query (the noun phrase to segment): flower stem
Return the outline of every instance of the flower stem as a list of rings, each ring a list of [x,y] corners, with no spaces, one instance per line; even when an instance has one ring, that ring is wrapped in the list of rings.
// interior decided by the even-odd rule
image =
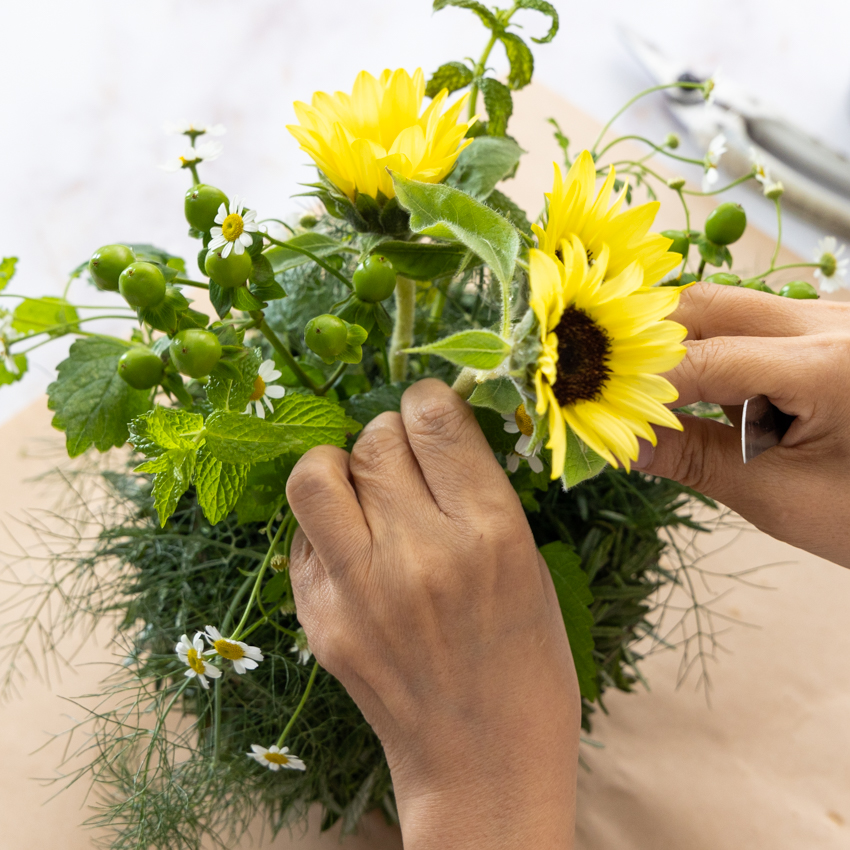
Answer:
[[[316,394],[321,396],[326,394],[336,383],[346,370],[348,365],[347,363],[340,363],[328,380],[317,389]]]
[[[485,64],[497,40],[497,36],[494,31],[482,54],[482,55],[474,70],[476,78],[482,75],[485,69]],[[475,117],[479,87],[477,82],[472,85],[470,91],[470,95],[467,120],[470,121]]]
[[[319,257],[303,247],[293,245],[289,243],[277,240],[267,234],[263,234],[265,239],[273,244],[303,255],[307,257],[326,271],[338,279],[350,290],[352,286],[351,282],[337,270],[325,262]]]
[[[300,701],[294,712],[277,741],[277,746],[281,747],[303,708],[308,698],[315,680],[319,665],[317,661],[315,661],[304,692]]]
[[[780,271],[796,268],[819,268],[820,264],[816,262],[805,262],[801,263],[792,263],[779,266],[775,266],[759,274],[747,278],[742,281],[742,283],[747,283],[758,280],[770,274]]]
[[[268,325],[263,314],[259,312],[249,314],[258,322],[257,327],[270,343],[285,363],[293,372],[301,384],[315,393],[318,393],[319,387],[304,371],[280,339]]]
[[[209,284],[177,276],[173,279],[175,283],[180,283],[202,289],[209,290]]]
[[[770,270],[772,271],[775,267],[778,259],[782,238],[782,215],[780,198],[776,197],[775,201],[777,216],[777,238],[774,253],[771,262]]]
[[[654,143],[650,140],[640,135],[624,135],[616,138],[610,142],[598,152],[597,156],[601,158],[609,149],[622,142],[629,140],[635,140],[650,146],[653,150],[675,160],[691,164],[702,166],[704,160],[686,157],[672,153],[671,151]]]
[[[407,372],[408,355],[402,352],[411,346],[413,341],[416,295],[416,284],[414,280],[398,275],[395,292],[396,304],[396,315],[389,353],[391,382],[404,381]]]
[[[461,370],[451,388],[465,400],[471,395],[477,383],[474,370],[467,367]]]

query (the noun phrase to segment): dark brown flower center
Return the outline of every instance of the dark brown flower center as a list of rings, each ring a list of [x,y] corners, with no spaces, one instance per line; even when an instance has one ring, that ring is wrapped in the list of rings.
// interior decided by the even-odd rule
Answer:
[[[611,344],[607,333],[583,311],[571,306],[565,310],[555,331],[558,341],[557,377],[553,389],[559,404],[563,407],[585,400],[589,401],[597,399],[610,374],[608,361],[611,351]]]

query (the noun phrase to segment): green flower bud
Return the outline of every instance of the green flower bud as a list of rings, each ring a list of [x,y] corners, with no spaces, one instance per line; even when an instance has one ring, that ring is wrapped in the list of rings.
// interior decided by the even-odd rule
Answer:
[[[135,389],[142,390],[150,389],[159,383],[163,375],[164,365],[161,357],[146,347],[137,346],[129,350],[120,357],[118,364],[118,373],[125,382]]]
[[[680,140],[678,135],[674,133],[669,133],[666,137],[664,141],[663,146],[670,148],[668,149],[674,150],[678,148],[680,144]]]
[[[119,244],[114,244],[101,247],[92,255],[88,265],[89,271],[96,285],[102,290],[115,291],[119,290],[119,278],[122,272],[137,259],[132,250],[127,246]]]
[[[122,271],[119,277],[119,289],[121,294],[132,307],[139,308],[154,307],[163,301],[166,291],[166,282],[163,273],[156,265],[146,262],[133,262]]]
[[[307,213],[301,216],[299,220],[299,224],[302,228],[307,229],[311,229],[315,228],[318,223],[318,219],[315,215]]]
[[[706,277],[704,281],[724,285],[737,286],[741,284],[741,278],[735,274],[722,272],[718,272]]]
[[[190,377],[201,378],[209,374],[221,358],[222,350],[221,345],[216,335],[210,331],[203,329],[191,328],[180,331],[172,340],[169,347],[171,359],[178,371]]]
[[[785,284],[779,291],[779,296],[801,300],[808,299],[819,299],[818,294],[814,287],[808,282],[800,280],[796,280]]]
[[[681,177],[677,177],[675,178],[671,178],[667,180],[667,185],[671,190],[677,191],[681,189],[685,186],[686,182],[685,178]]]
[[[720,205],[712,211],[706,219],[705,228],[705,235],[708,240],[717,245],[728,245],[737,241],[743,234],[746,228],[747,220],[745,211],[741,205],[729,202]]]
[[[363,301],[369,303],[377,303],[386,299],[394,292],[396,283],[396,274],[391,263],[385,257],[378,255],[372,255],[358,265],[352,277],[355,294]]]
[[[331,314],[324,314],[310,320],[305,327],[305,342],[310,349],[323,359],[334,359],[346,349],[348,333],[346,322],[340,318]]]
[[[229,200],[223,192],[215,187],[205,184],[200,184],[190,189],[186,194],[184,204],[184,210],[187,221],[194,229],[208,233],[215,224],[214,220],[222,203],[229,206]]]
[[[771,200],[775,200],[781,197],[784,193],[785,189],[781,181],[777,181],[766,186],[764,190],[764,195]]]

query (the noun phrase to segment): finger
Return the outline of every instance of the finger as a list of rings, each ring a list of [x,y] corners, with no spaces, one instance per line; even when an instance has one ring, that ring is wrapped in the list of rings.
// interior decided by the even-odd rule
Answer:
[[[840,320],[833,310],[817,302],[776,297],[769,294],[745,288],[707,283],[699,283],[682,292],[678,308],[669,318],[687,327],[689,339],[707,339],[720,336],[782,337],[803,335],[824,330],[825,320],[832,328]],[[848,321],[845,311],[843,322]]]
[[[371,535],[350,479],[348,454],[341,449],[331,446],[319,446],[310,450],[299,459],[288,479],[286,491],[289,504],[303,531],[331,578],[366,557],[371,547]]]
[[[686,356],[678,366],[665,375],[680,393],[674,406],[682,406],[700,401],[730,406],[743,404],[746,399],[764,393],[778,408],[791,415],[810,416],[815,400],[812,382],[812,375],[825,374],[822,370],[828,366],[826,359],[829,347],[821,337],[788,338],[714,337],[706,340],[692,340],[685,343],[687,350]]]
[[[437,508],[409,443],[407,434],[400,414],[396,412],[384,412],[366,425],[352,449],[350,468],[357,495],[370,528],[377,534],[390,528],[394,533],[437,516]]]
[[[450,516],[465,513],[469,505],[484,501],[504,503],[505,494],[513,489],[482,432],[469,405],[444,383],[433,378],[417,382],[406,390],[402,398],[401,413],[410,444],[428,487],[441,510]]]
[[[301,527],[296,530],[291,545],[289,567],[294,597],[299,615],[303,613],[305,605],[309,607],[315,597],[315,591],[319,590],[328,579],[327,573],[321,560]]]

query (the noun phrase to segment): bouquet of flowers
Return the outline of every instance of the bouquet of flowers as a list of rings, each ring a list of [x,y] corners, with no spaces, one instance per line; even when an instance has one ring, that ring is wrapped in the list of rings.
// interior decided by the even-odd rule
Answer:
[[[29,350],[65,334],[75,338],[48,391],[54,426],[65,432],[69,457],[132,446],[96,476],[108,490],[104,509],[84,520],[98,523],[93,545],[53,554],[45,594],[60,594],[68,622],[113,616],[125,660],[105,685],[71,779],[89,775],[101,793],[92,824],[111,828],[111,847],[198,848],[206,835],[227,844],[262,809],[275,831],[320,803],[325,828],[342,819],[345,831],[376,806],[395,819],[392,783],[380,743],[342,687],[314,661],[293,601],[287,558],[297,524],[284,495],[287,478],[299,456],[320,443],[349,448],[362,427],[382,411],[397,410],[403,389],[423,375],[444,379],[466,399],[517,493],[554,579],[579,677],[585,730],[609,687],[629,691],[640,679],[638,642],[649,636],[661,643],[659,589],[682,584],[688,557],[663,558],[677,547],[675,529],[702,529],[692,513],[697,495],[674,483],[630,472],[642,439],[655,442],[654,426],[681,427],[670,408],[678,395],[664,376],[683,357],[685,329],[669,319],[683,288],[697,280],[772,291],[764,281],[778,266],[745,281],[731,272],[730,248],[747,227],[742,207],[725,202],[694,230],[684,179],[662,180],[646,158],[605,164],[616,138],[571,156],[568,138],[555,126],[565,159],[534,223],[500,187],[516,174],[523,151],[509,133],[513,93],[532,81],[533,53],[512,22],[518,9],[536,10],[549,20],[538,44],[550,43],[558,31],[558,12],[545,0],[517,0],[505,11],[467,0],[434,0],[434,10],[456,5],[473,11],[489,33],[481,59],[444,63],[427,81],[422,71],[360,72],[350,93],[314,93],[311,103],[296,103],[292,132],[318,169],[308,191],[322,206],[298,221],[263,217],[246,200],[200,180],[204,163],[220,153],[215,127],[182,126],[189,145],[176,167],[192,178],[183,206],[199,255],[188,262],[148,243],[100,246],[71,274],[115,295],[115,312],[128,320],[125,337],[105,336],[90,329],[104,313],[64,298],[19,296],[13,311],[0,310],[0,385],[23,378]],[[685,214],[683,230],[653,233],[655,180],[676,192]],[[701,161],[678,156],[675,135],[660,143],[643,140],[651,154],[698,164],[714,178],[720,142]],[[490,75],[486,62],[496,47],[505,50],[511,68],[505,82]],[[811,266],[830,279],[843,270],[832,245]],[[751,173],[780,209],[781,190],[756,162]],[[795,281],[780,296],[817,297],[810,285]],[[21,643],[45,607],[19,620]],[[0,290],[10,283],[16,260],[0,265]],[[711,98],[713,83],[676,82]],[[208,297],[208,312],[195,309],[186,292]],[[633,206],[638,189],[650,200]]]

